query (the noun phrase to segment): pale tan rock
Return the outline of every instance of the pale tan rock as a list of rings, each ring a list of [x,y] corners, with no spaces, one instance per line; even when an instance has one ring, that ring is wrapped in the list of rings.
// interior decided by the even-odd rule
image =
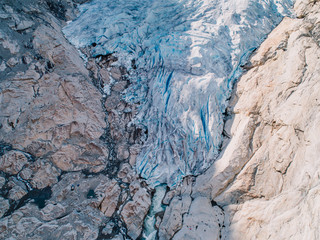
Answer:
[[[11,218],[11,222],[12,220],[13,224],[17,224],[24,216],[22,212],[18,210],[19,211],[14,211],[16,212],[12,213]]]
[[[140,145],[133,145],[129,147],[130,155],[129,162],[132,167],[134,167],[136,162],[136,159],[139,154],[141,150],[139,146]]]
[[[124,143],[123,141],[127,140],[129,138],[129,134],[126,130],[126,126],[128,122],[129,121],[123,118],[125,117],[118,112],[119,111],[113,110],[112,111],[108,113],[108,121],[110,125],[110,134],[113,139],[118,142],[120,142],[120,144],[119,145]]]
[[[194,179],[195,178],[190,176],[184,178],[180,186],[177,187],[177,188],[167,192],[162,202],[164,204],[170,204],[166,209],[159,228],[159,239],[172,239],[175,234],[183,227],[183,216],[189,212],[192,201],[191,195],[192,191],[192,187]]]
[[[299,19],[293,19],[287,18],[273,31],[251,59],[251,69],[242,76],[239,81],[233,97],[233,110],[234,114],[230,132],[231,140],[222,152],[221,156],[205,174],[199,177],[193,190],[194,201],[202,196],[214,200],[223,208],[225,216],[224,221],[225,228],[221,229],[222,239],[319,239],[319,230],[317,226],[320,221],[319,194],[319,174],[320,164],[319,139],[320,129],[319,100],[320,56],[319,37],[316,33],[317,25],[320,20],[320,1],[296,1],[295,10]],[[186,218],[183,225],[186,226],[194,221]]]
[[[108,97],[105,103],[105,106],[107,111],[111,111],[117,107],[120,103],[121,102],[121,98],[120,95],[116,94],[117,93],[112,93],[111,96]]]
[[[142,228],[144,219],[148,212],[149,208],[151,204],[151,197],[149,193],[143,188],[141,188],[140,184],[136,181],[137,182],[133,182],[130,186],[130,191],[132,195],[132,200],[126,203],[121,212],[121,216],[122,216],[124,221],[126,224],[129,236],[134,239],[137,239],[141,232],[142,232]]]
[[[173,198],[169,207],[167,207],[161,223],[159,229],[159,235],[160,239],[171,239],[177,231],[179,231],[182,227],[183,214],[187,212],[182,212],[181,209],[183,204],[185,204],[182,200],[177,197]]]
[[[111,82],[109,75],[110,74],[108,70],[104,68],[101,68],[99,71],[100,77],[104,84],[110,84]]]
[[[217,207],[213,207],[208,199],[204,197],[199,197],[194,200],[191,204],[189,212],[183,216],[185,223],[180,231],[175,235],[174,235],[173,239],[194,239],[194,240],[198,239],[202,239],[207,240],[205,239],[220,240],[220,228],[223,224],[224,218],[222,210]]]
[[[254,118],[249,117],[241,115],[236,115],[231,130],[232,140],[229,144],[226,150],[222,152],[222,157],[215,162],[204,175],[198,177],[194,188],[198,190],[194,192],[194,196],[198,192],[211,194],[212,198],[216,197],[234,178],[235,175],[241,170],[252,154],[252,150],[250,148],[250,138],[252,137],[254,124],[255,124]],[[240,121],[241,117],[244,119]]]
[[[21,171],[24,165],[28,163],[28,160],[24,153],[23,153],[19,151],[14,151],[14,150],[8,152],[2,156],[1,155],[0,162],[0,170],[12,174],[16,174],[20,171]]]
[[[56,204],[55,205],[50,203],[43,208],[40,213],[42,217],[42,219],[46,221],[50,221],[53,220],[62,216],[66,213],[66,207],[65,207],[61,204],[60,203]]]
[[[0,237],[4,238],[5,234],[4,234],[8,228],[8,219],[4,219],[3,221],[0,221]]]
[[[6,64],[7,64],[8,67],[12,68],[18,64],[19,62],[19,60],[17,58],[13,57],[9,59]]]
[[[34,155],[39,156],[59,149],[64,141],[78,136],[82,136],[86,137],[89,145],[91,140],[98,139],[103,133],[103,129],[105,125],[104,114],[100,105],[100,99],[95,99],[90,96],[90,89],[93,91],[91,96],[97,96],[96,90],[82,77],[72,77],[64,81],[60,84],[59,78],[55,73],[50,76],[46,74],[40,82],[39,87],[35,94],[35,88],[28,90],[22,94],[17,92],[16,104],[18,109],[22,99],[26,96],[28,100],[19,107],[25,110],[23,113],[15,114],[9,113],[14,111],[14,103],[12,107],[12,92],[8,98],[8,102],[4,101],[2,102],[9,105],[3,109],[10,115],[10,121],[11,128],[5,121],[3,131],[7,132],[3,136],[7,134],[12,140],[20,149],[23,146]],[[100,165],[101,160],[97,159],[101,156],[96,156],[96,159],[88,159],[87,162],[94,162],[93,166]],[[29,111],[27,103],[32,100],[33,111]],[[23,83],[23,82],[14,82],[22,86],[17,89],[23,90]],[[46,109],[36,108],[43,104],[47,105]],[[57,165],[61,165],[58,160],[54,160]],[[21,127],[26,124],[29,127]],[[64,149],[70,149],[73,145]],[[80,144],[85,146],[86,142]],[[56,94],[58,90],[61,94]],[[11,134],[12,131],[17,134]],[[50,94],[50,98],[46,97]],[[29,83],[24,81],[28,85]]]
[[[174,196],[177,195],[175,188],[174,190],[172,190],[168,191],[162,201],[163,204],[168,205],[169,205]]]
[[[29,234],[32,232],[41,225],[41,223],[37,218],[33,217],[25,217],[27,218],[22,218],[16,225],[16,231],[20,232],[22,234],[19,236],[26,238],[28,234]]]
[[[10,39],[7,37],[0,31],[0,37],[1,41],[0,42],[4,48],[9,50],[11,54],[16,54],[20,51],[20,47],[18,43],[14,40]]]
[[[96,66],[95,62],[93,58],[89,58],[91,59],[88,59],[88,61],[86,65],[86,68],[91,71],[92,74],[95,79],[98,79],[99,70],[97,64]]]
[[[118,81],[120,82],[116,82],[112,88],[112,90],[117,92],[121,92],[126,88],[128,84],[127,81]]]
[[[135,178],[135,173],[131,166],[129,165],[131,164],[126,163],[122,165],[120,169],[118,174],[118,178],[119,178],[123,181],[121,182],[129,183],[133,182]]]
[[[295,13],[296,13],[298,18],[302,18],[304,17],[312,11],[314,11],[317,9],[312,6],[319,4],[317,0],[299,0],[298,2],[297,0],[294,6]]]
[[[40,25],[34,33],[34,38],[33,43],[35,48],[39,49],[41,55],[50,60],[54,65],[59,66],[62,70],[66,70],[72,73],[72,71],[86,75],[88,75],[88,72],[84,66],[83,61],[80,57],[79,54],[75,48],[67,42],[61,31],[61,27],[56,23],[52,22],[52,28],[44,25]]]
[[[44,161],[37,161],[32,167],[34,173],[31,178],[30,182],[34,188],[42,189],[48,186],[51,186],[59,181],[57,179],[60,174],[60,173],[59,169],[58,169],[48,162]],[[26,178],[22,176],[25,180],[30,178]]]
[[[117,158],[120,160],[124,160],[128,158],[129,156],[130,155],[128,146],[125,144],[119,144],[117,147]]]
[[[121,72],[120,68],[116,67],[112,67],[110,71],[112,78],[118,81],[121,80],[122,75]]]
[[[117,182],[118,181],[112,180],[114,181],[110,181],[108,184],[104,184],[103,186],[105,190],[104,191],[103,199],[100,204],[99,208],[104,215],[108,217],[111,217],[115,211],[118,205],[119,198],[121,190]],[[98,187],[98,191],[102,187]]]
[[[102,151],[102,154],[97,154],[95,149],[91,151],[92,141],[101,146],[99,138],[104,132],[106,126],[105,117],[100,101],[102,96],[90,81],[88,70],[84,67],[84,63],[76,49],[66,40],[61,31],[61,22],[48,13],[45,18],[46,24],[34,24],[37,28],[33,34],[32,46],[38,55],[37,62],[33,62],[35,58],[35,53],[31,52],[22,56],[30,55],[34,59],[23,60],[24,64],[28,65],[26,71],[18,72],[14,76],[0,82],[1,94],[1,106],[2,114],[0,118],[0,140],[11,143],[16,149],[25,150],[38,158],[46,154],[46,158],[53,159],[54,164],[64,170],[81,169],[88,168],[95,173],[102,170],[108,155],[107,151]],[[22,43],[13,39],[8,43],[6,33],[1,33],[2,45],[15,54],[20,54]],[[25,20],[29,17],[22,14],[15,19],[21,24],[21,30],[29,28],[31,23]],[[80,150],[81,155],[62,158],[60,162],[57,156],[67,156],[73,149]],[[43,186],[49,184],[44,182]]]
[[[0,65],[0,71],[5,71],[5,70],[7,67],[5,62],[3,61]]]
[[[62,148],[57,152],[52,155],[52,157],[51,161],[59,168],[64,171],[70,171],[75,168],[73,163],[77,160],[79,156],[79,152],[81,151],[81,148],[77,146],[67,145],[66,146],[62,146]]]
[[[66,40],[62,32],[65,22],[59,19],[74,17],[75,7],[72,1],[29,1],[9,2],[1,6],[0,15],[1,20],[0,41],[1,48],[5,49],[0,68],[3,73],[0,83],[0,131],[1,153],[0,165],[2,171],[11,175],[8,181],[1,181],[0,185],[6,200],[1,199],[1,214],[10,211],[9,215],[0,219],[0,239],[97,239],[100,227],[107,222],[107,217],[98,209],[98,195],[105,197],[106,186],[100,193],[96,188],[101,184],[114,183],[104,175],[96,174],[108,167],[109,147],[100,137],[105,133],[106,124],[101,92],[94,85],[84,62],[77,49]],[[114,196],[109,196],[115,205],[121,192],[116,192]],[[108,210],[108,215],[112,215],[112,210]]]
[[[27,20],[24,20],[20,21],[17,25],[16,30],[20,31],[25,30],[33,26],[34,24],[34,22],[32,21]]]
[[[20,175],[20,177],[26,180],[28,180],[32,177],[33,171],[29,168],[25,168],[19,173]]]

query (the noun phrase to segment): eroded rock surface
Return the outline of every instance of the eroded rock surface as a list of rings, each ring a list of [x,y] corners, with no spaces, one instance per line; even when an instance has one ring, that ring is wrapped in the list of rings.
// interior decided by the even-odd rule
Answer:
[[[90,46],[80,50],[86,57],[87,63],[82,59],[79,52],[66,40],[61,31],[66,22],[76,16],[75,5],[86,0],[62,0],[12,1],[4,0],[0,8],[0,194],[0,239],[136,239],[141,236],[145,217],[149,210],[152,196],[151,191],[135,173],[133,169],[142,144],[148,137],[148,130],[131,122],[138,111],[139,103],[126,103],[122,94],[130,85],[127,70],[117,64],[117,59],[111,55],[92,57]],[[255,53],[250,62],[242,67],[248,71],[239,80],[230,103],[224,129],[225,140],[220,157],[204,175],[197,177],[186,177],[179,187],[168,192],[162,202],[167,206],[165,212],[155,216],[159,239],[319,239],[319,168],[319,144],[320,125],[319,104],[320,34],[319,1],[300,0],[295,3],[296,18],[285,18]]]
[[[295,8],[297,18],[285,18],[269,36],[255,53],[248,64],[243,67],[248,70],[240,79],[237,85],[228,111],[230,115],[225,124],[225,132],[226,138],[221,156],[205,174],[198,177],[191,195],[193,199],[189,212],[183,216],[184,222],[173,238],[181,239],[319,239],[319,168],[319,143],[320,125],[319,104],[320,52],[318,31],[320,24],[320,1],[296,1]],[[194,230],[194,226],[201,224],[205,219],[211,219],[207,230],[212,232],[210,237],[206,236],[201,228]],[[198,201],[203,201],[200,207],[192,208]],[[174,219],[170,218],[167,224],[174,223]],[[208,204],[205,213],[201,208]],[[209,206],[210,199],[213,204]]]
[[[124,206],[121,214],[124,220],[127,225],[128,235],[132,237],[133,239],[137,239],[141,233],[142,231],[143,223],[144,219],[148,212],[149,208],[151,204],[151,197],[147,190],[141,187],[140,183],[137,180],[130,185],[131,195],[132,193],[131,199]]]
[[[67,41],[62,32],[62,28],[68,20],[74,19],[77,13],[76,6],[86,0],[64,0],[10,1],[4,0],[0,7],[0,138],[0,239],[136,239],[141,231],[144,218],[148,211],[150,203],[150,190],[142,186],[142,181],[135,175],[132,167],[139,152],[143,131],[128,123],[136,113],[136,106],[127,104],[122,98],[121,93],[131,84],[126,78],[126,69],[112,64],[117,60],[111,56],[90,57],[90,49],[83,49],[81,53]],[[82,53],[87,56],[87,63],[80,57]],[[134,184],[139,187],[135,190],[131,189]]]

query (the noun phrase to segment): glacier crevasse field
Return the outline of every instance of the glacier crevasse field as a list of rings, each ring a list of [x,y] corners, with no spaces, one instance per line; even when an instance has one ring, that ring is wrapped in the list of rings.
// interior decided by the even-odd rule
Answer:
[[[147,0],[94,0],[79,7],[80,13],[77,19],[69,23],[63,30],[70,42],[79,48],[96,43],[93,54],[98,55],[114,54],[118,59],[117,64],[127,67],[132,85],[124,92],[124,99],[129,102],[140,102],[141,108],[133,123],[148,129],[148,137],[137,160],[136,170],[153,186],[163,183],[173,186],[179,182],[183,176],[201,174],[218,156],[222,141],[224,115],[234,83],[241,73],[241,65],[245,63],[252,51],[260,45],[270,31],[282,20],[283,16],[291,15],[292,0],[226,0],[222,1],[212,0],[169,0],[165,1]],[[131,66],[134,60],[135,67]]]

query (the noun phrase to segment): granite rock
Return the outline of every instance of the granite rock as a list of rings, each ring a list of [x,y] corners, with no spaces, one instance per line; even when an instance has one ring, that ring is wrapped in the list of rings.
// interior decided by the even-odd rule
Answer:
[[[295,3],[296,18],[285,18],[278,27],[273,30],[261,46],[256,50],[249,63],[244,66],[247,70],[239,80],[233,94],[227,113],[230,115],[225,124],[225,140],[220,157],[204,175],[198,177],[193,189],[193,203],[204,198],[212,201],[223,212],[224,220],[212,220],[212,226],[222,222],[223,226],[219,226],[221,239],[317,239],[319,235],[318,228],[314,225],[319,222],[319,206],[318,202],[319,182],[319,140],[316,136],[320,134],[319,121],[319,80],[320,58],[319,37],[317,31],[320,20],[319,16],[320,2],[303,0]],[[190,220],[185,216],[182,229],[186,229],[195,222],[199,223],[202,217],[194,217]],[[179,237],[185,236],[192,231],[180,230],[175,236]],[[201,212],[199,207],[195,216],[201,216]],[[204,237],[200,239],[212,239]]]
[[[122,210],[121,214],[127,227],[128,234],[132,239],[137,239],[142,231],[143,221],[148,212],[149,208],[151,204],[151,196],[149,192],[145,189],[141,187],[141,185],[138,180],[137,180],[130,184],[130,191],[132,199],[127,202],[124,206]]]
[[[0,158],[0,170],[11,174],[16,174],[23,169],[24,165],[28,163],[28,159],[25,154],[19,151],[9,151],[1,157]]]

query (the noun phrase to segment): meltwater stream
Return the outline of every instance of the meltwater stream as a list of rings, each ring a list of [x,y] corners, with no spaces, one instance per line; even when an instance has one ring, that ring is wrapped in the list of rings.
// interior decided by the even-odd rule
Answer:
[[[151,185],[156,186],[163,182],[171,187],[178,183],[182,177],[190,174],[197,175],[203,172],[217,157],[222,142],[223,117],[234,82],[241,73],[241,66],[256,47],[258,47],[269,32],[280,22],[284,15],[289,15],[294,0],[164,0],[94,0],[80,6],[80,13],[77,19],[66,26],[63,31],[72,44],[82,47],[94,44],[93,55],[113,54],[118,57],[118,64],[126,67],[129,72],[130,86],[122,95],[127,102],[139,102],[141,107],[133,123],[148,130],[148,138],[137,160],[136,169]]]
[[[156,215],[162,212],[164,212],[165,208],[165,207],[162,203],[162,201],[165,196],[167,190],[167,186],[165,184],[161,184],[155,187],[155,192],[152,198],[152,203],[150,207],[149,212],[144,221],[144,227],[141,240],[152,240],[157,238],[157,230],[155,226],[156,224]]]

